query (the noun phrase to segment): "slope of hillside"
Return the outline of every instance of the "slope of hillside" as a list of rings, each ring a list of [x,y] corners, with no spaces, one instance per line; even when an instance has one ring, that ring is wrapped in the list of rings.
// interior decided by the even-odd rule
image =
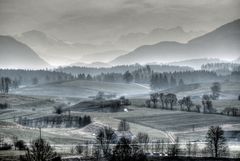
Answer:
[[[102,91],[108,94],[115,94],[119,96],[124,95],[131,95],[147,93],[149,92],[149,89],[137,84],[114,83],[107,82],[89,81],[77,80],[75,81],[61,82],[57,83],[53,83],[42,85],[40,85],[32,87],[20,88],[13,91],[12,92],[16,94],[31,95],[38,95],[51,96],[66,97],[70,97],[87,98],[90,96],[94,96],[100,91]]]
[[[152,45],[148,45],[142,46],[127,54],[119,57],[112,61],[111,63],[116,64],[129,64],[137,63],[160,62],[170,62],[178,60],[185,60],[186,58],[193,59],[201,58],[206,57],[206,58],[213,57],[211,58],[217,57],[221,59],[235,59],[239,56],[240,48],[240,19],[232,22],[224,25],[211,32],[199,37],[192,40],[185,44],[174,42],[162,42]]]
[[[11,37],[7,36],[0,36],[0,68],[13,68],[40,69],[48,67],[50,67],[49,64],[42,59],[30,48],[26,45],[18,41]]]

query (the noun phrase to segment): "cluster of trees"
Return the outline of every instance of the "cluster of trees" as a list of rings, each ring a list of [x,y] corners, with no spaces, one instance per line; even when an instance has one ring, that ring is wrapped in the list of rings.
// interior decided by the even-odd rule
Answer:
[[[27,70],[17,69],[19,70],[11,69],[0,69],[0,77],[6,78],[10,79],[12,83],[11,83],[13,87],[17,87],[20,85],[29,85],[33,84],[46,83],[60,81],[73,80],[74,78],[75,77],[71,74],[69,74],[62,72],[53,71],[47,70]]]
[[[138,133],[135,138],[131,140],[127,137],[123,136],[119,139],[118,143],[111,147],[114,136],[114,130],[109,127],[105,127],[101,129],[96,135],[97,145],[97,149],[101,151],[97,154],[103,154],[104,159],[111,161],[115,161],[142,160],[146,160],[148,154],[150,150],[153,153],[162,154],[163,156],[174,157],[182,155],[193,156],[191,157],[197,156],[197,154],[201,153],[201,155],[209,156],[218,158],[219,157],[225,157],[229,155],[229,152],[225,137],[224,136],[224,132],[221,127],[217,126],[211,126],[207,132],[206,137],[206,146],[200,151],[197,143],[187,142],[184,149],[180,144],[179,138],[176,138],[174,143],[167,142],[163,140],[156,140],[153,142],[150,141],[150,136],[146,133]]]
[[[98,132],[96,137],[98,146],[98,150],[100,149],[105,159],[108,160],[118,161],[120,160],[124,161],[133,160],[146,160],[149,149],[151,147],[153,152],[159,152],[166,153],[170,156],[176,156],[179,152],[179,141],[180,140],[176,139],[176,143],[171,144],[168,140],[167,144],[162,140],[157,140],[157,142],[150,142],[150,138],[148,134],[144,132],[140,132],[135,136],[137,137],[132,138],[126,135],[129,133],[124,133],[118,141],[112,148],[111,143],[112,145],[115,141],[115,137],[113,128],[108,127],[104,127]],[[126,120],[121,120],[118,127],[118,131],[129,131],[130,127]]]
[[[173,106],[176,105],[178,100],[177,101],[177,96],[175,94],[171,93],[166,94],[162,93],[154,93],[150,94],[150,99],[145,101],[147,102],[146,103],[147,107],[152,107],[156,108],[160,106],[161,109],[168,109],[173,110]]]
[[[201,66],[201,69],[204,70],[213,71],[217,73],[219,75],[229,75],[232,73],[230,72],[236,71],[240,71],[240,65],[235,63],[207,63],[209,64],[205,64]]]
[[[84,115],[83,117],[79,116],[65,115],[56,115],[52,116],[47,116],[33,119],[29,119],[26,117],[19,117],[17,123],[24,126],[33,127],[54,127],[64,127],[68,128],[73,127],[80,128],[85,126],[91,123],[92,121],[90,116]]]
[[[240,77],[240,74],[238,70],[232,72],[231,75],[220,76],[213,70],[200,70],[196,71],[188,69],[185,70],[170,66],[146,65],[147,66],[135,65],[131,66],[118,66],[110,68],[97,68],[75,67],[58,68],[57,71],[63,71],[67,73],[72,73],[76,75],[73,79],[88,80],[100,81],[113,82],[124,82],[128,83],[132,82],[141,83],[149,83],[153,90],[155,90],[175,87],[178,86],[182,86],[185,84],[189,84],[207,82],[223,81],[230,80],[238,81]],[[207,68],[206,66],[201,68]],[[165,70],[158,70],[163,69]]]
[[[112,161],[147,161],[147,157],[144,153],[142,149],[138,146],[132,144],[132,142],[128,139],[124,137],[122,137],[114,148],[111,156],[110,159],[107,160]]]
[[[167,94],[161,93],[153,93],[151,94],[150,95],[150,99],[145,101],[147,102],[146,103],[147,107],[152,107],[151,103],[152,105],[153,103],[153,107],[156,108],[158,107],[158,103],[160,104],[160,108],[165,109],[171,108],[169,109],[173,110],[173,106],[176,105],[177,101],[177,98],[175,94],[171,93]]]
[[[142,67],[133,71],[127,70],[126,72],[120,73],[115,72],[107,73],[102,73],[98,75],[93,76],[89,76],[89,80],[101,81],[114,82],[124,82],[128,83],[132,82],[141,83],[149,83],[153,90],[163,89],[168,88],[172,88],[178,86],[182,86],[186,83],[191,83],[208,82],[212,82],[220,79],[220,77],[216,75],[216,73],[215,72],[207,71],[192,71],[168,72],[164,72],[160,73],[153,71],[149,65]],[[87,78],[83,76],[86,74],[80,74],[79,78],[83,79],[87,79]]]
[[[181,79],[177,82],[176,78],[175,78],[171,75],[169,79],[167,76],[167,74],[157,73],[153,73],[150,80],[150,85],[153,90],[156,90],[169,88],[173,88],[177,86],[183,86],[184,84],[183,80]]]
[[[0,93],[8,93],[9,91],[10,86],[12,81],[11,80],[9,77],[1,77],[0,80]]]
[[[140,68],[132,72],[133,77],[135,82],[138,83],[149,83],[149,81],[153,72],[151,67],[148,65],[147,66]],[[153,65],[152,67],[154,67]]]
[[[216,113],[216,109],[213,108],[212,101],[212,96],[207,95],[203,95],[202,98],[202,106],[198,104],[194,104],[190,96],[183,97],[182,99],[177,99],[177,97],[175,94],[171,93],[166,93],[168,94],[162,93],[156,93],[158,92],[150,94],[150,99],[146,100],[145,103],[147,107],[151,107],[156,108],[160,107],[162,109],[168,109],[173,110],[173,107],[177,105],[179,105],[181,111],[196,112],[201,112],[201,108],[203,107],[203,113]]]
[[[64,72],[74,74],[72,75],[84,74],[86,75],[90,73],[94,76],[102,74],[111,73],[118,73],[122,74],[126,72],[127,71],[131,72],[131,73],[138,70],[142,68],[146,68],[147,67],[139,64],[135,64],[133,65],[124,65],[116,66],[105,68],[84,67],[74,66],[63,67],[59,67],[56,71]],[[193,71],[194,69],[190,67],[177,66],[173,65],[148,65],[150,68],[156,72],[171,72],[178,71],[176,72],[185,71]]]
[[[216,109],[213,108],[212,101],[212,96],[210,95],[203,95],[202,98],[203,112],[204,113],[216,113]]]
[[[10,107],[10,105],[6,103],[0,103],[0,109],[6,109]]]
[[[129,139],[125,137],[124,136],[120,138],[118,142],[113,147],[112,145],[114,138],[114,130],[110,127],[102,127],[104,128],[100,129],[96,136],[97,143],[94,151],[98,151],[94,153],[95,158],[98,158],[99,161],[102,156],[105,160],[110,161],[130,161],[128,160],[135,161],[146,161],[147,159],[145,154],[141,147],[141,146],[138,145],[138,143],[133,143],[132,140]]]
[[[186,71],[188,72],[183,72],[165,73],[153,73],[150,80],[150,84],[152,89],[155,90],[170,88],[172,88],[178,86],[182,86],[186,83],[191,83],[207,82],[211,82],[216,80],[220,80],[217,78],[219,78],[214,72],[200,71],[192,71],[194,72]],[[216,84],[216,88],[217,86],[219,84]]]
[[[188,84],[206,82],[212,82],[218,80],[220,80],[223,79],[218,76],[217,76],[215,72],[207,71],[184,71],[186,72],[182,72],[164,73],[152,73],[150,80],[150,85],[153,90],[157,90],[161,89],[172,88],[178,86],[183,86],[184,84]]]
[[[89,74],[85,75],[83,72],[82,74],[78,74],[76,78],[76,79],[83,80],[93,80],[93,77]]]
[[[240,108],[234,107],[227,107],[222,111],[222,115],[223,114],[230,116],[240,116]]]
[[[194,105],[192,101],[190,96],[185,96],[187,97],[183,97],[183,98],[178,100],[178,104],[180,105],[180,110],[182,111],[186,111],[191,112],[192,110],[192,108]],[[200,108],[197,108],[200,106],[196,106],[196,111],[199,112],[200,112]]]
[[[196,71],[188,71],[178,72],[166,73],[166,74],[168,78],[168,79],[172,77],[171,76],[177,80],[183,79],[181,80],[185,81],[183,82],[187,84],[196,83],[207,82],[211,82],[216,81],[221,79],[220,76],[219,78],[215,72],[208,71],[198,70]]]
[[[141,66],[137,69],[133,71],[128,70],[124,72],[120,73],[115,72],[107,73],[102,73],[93,77],[93,80],[101,81],[114,82],[124,82],[128,83],[132,82],[143,83],[149,83],[149,79],[150,79],[152,73],[151,69],[149,65],[141,67],[143,66]]]

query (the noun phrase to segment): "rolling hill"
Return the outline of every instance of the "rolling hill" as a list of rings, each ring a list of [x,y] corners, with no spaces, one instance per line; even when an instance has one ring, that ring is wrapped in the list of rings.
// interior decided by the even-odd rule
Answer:
[[[131,96],[139,94],[148,93],[149,89],[141,85],[133,83],[128,84],[124,83],[114,83],[106,82],[90,81],[80,80],[77,80],[73,81],[59,82],[53,83],[40,85],[29,87],[21,88],[11,91],[16,94],[27,95],[55,96],[62,97],[72,97],[83,98],[87,98],[90,96],[94,96],[100,91],[101,91],[107,94],[115,94],[118,96],[126,95],[127,96]]]
[[[50,67],[50,65],[42,59],[30,48],[26,45],[20,42],[9,36],[0,36],[0,68],[12,68],[31,69],[41,69],[45,68]]]
[[[152,62],[160,62],[164,63],[179,60],[185,60],[186,58],[190,59],[207,58],[214,58],[216,57],[222,59],[235,59],[239,56],[240,48],[240,19],[234,21],[224,25],[211,32],[204,35],[191,40],[187,44],[170,41],[162,42],[152,45],[144,45],[125,55],[121,56],[117,58],[110,63],[115,64],[126,64],[143,63],[141,64]]]

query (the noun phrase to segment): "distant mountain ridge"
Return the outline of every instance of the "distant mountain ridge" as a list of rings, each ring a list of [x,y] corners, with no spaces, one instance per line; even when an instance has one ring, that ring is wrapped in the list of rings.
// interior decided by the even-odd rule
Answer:
[[[193,38],[194,38],[203,34],[203,32],[192,32],[194,31],[188,32],[185,31],[182,29],[183,28],[178,26],[178,27],[168,29],[160,28],[156,28],[152,30],[148,33],[140,33],[142,32],[135,33],[131,33],[124,35],[123,35],[119,38],[117,42],[123,49],[128,48],[131,46],[132,47],[136,48],[143,45],[147,45],[154,44],[158,42],[167,41],[173,41],[185,43]]]
[[[0,68],[12,68],[31,69],[44,69],[51,66],[48,63],[41,58],[30,48],[26,45],[20,42],[9,36],[0,36]]]
[[[240,19],[234,21],[224,25],[211,32],[204,35],[191,40],[187,44],[170,41],[162,42],[152,45],[146,45],[142,46],[127,54],[119,57],[110,62],[115,65],[124,64],[130,64],[139,63],[143,64],[151,62],[156,62],[167,63],[177,61],[175,60],[197,59],[205,57],[208,58],[214,58],[227,59],[231,58],[234,59],[239,56],[240,50]]]
[[[116,42],[112,42],[100,44],[85,44],[77,42],[71,42],[60,40],[49,35],[41,31],[35,30],[31,30],[14,36],[17,40],[23,42],[29,46],[35,51],[43,58],[53,65],[66,65],[74,63],[77,61],[86,63],[99,62],[109,62],[117,57],[129,53],[123,51],[129,51],[144,44],[152,44],[161,41],[172,40],[176,41],[185,42],[196,36],[200,35],[200,33],[190,32],[185,32],[180,26],[175,28],[168,29],[158,28],[154,29],[148,33],[131,33],[121,36]]]
[[[36,30],[32,30],[20,34],[15,36],[16,39],[26,44],[36,51],[40,56],[47,60],[53,65],[67,65],[72,63],[76,61],[77,60],[81,59],[82,56],[95,53],[96,51],[101,52],[111,50],[111,49],[112,48],[107,45],[102,45],[84,44],[76,42],[70,42],[57,39],[48,35],[43,32]]]

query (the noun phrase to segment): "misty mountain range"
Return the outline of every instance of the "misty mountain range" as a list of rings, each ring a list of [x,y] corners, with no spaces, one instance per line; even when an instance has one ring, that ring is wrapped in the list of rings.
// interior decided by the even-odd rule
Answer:
[[[90,44],[74,43],[56,39],[43,33],[43,32],[35,30],[32,30],[15,36],[16,39],[28,45],[35,51],[43,58],[48,61],[53,65],[60,65],[58,64],[65,65],[70,64],[79,60],[83,57],[82,56],[94,53],[97,51],[107,51],[112,49],[112,47],[107,45],[96,45]],[[115,58],[120,55],[115,55],[117,56],[113,58]]]
[[[29,69],[29,68],[33,69],[37,69],[42,68],[40,69],[46,68],[51,66],[47,63],[47,62],[42,59],[30,48],[26,45],[18,41],[11,37],[7,36],[0,36],[0,67],[3,68],[18,68]]]
[[[194,59],[201,58],[219,58],[223,59],[232,58],[236,58],[239,56],[240,46],[240,19],[235,21],[224,25],[211,32],[199,37],[195,38],[191,40],[185,44],[173,41],[168,41],[162,42],[152,45],[147,45],[141,46],[129,53],[125,55],[121,56],[117,58],[110,63],[115,64],[129,64],[140,63],[142,64],[152,62],[170,62],[178,60]]]
[[[178,26],[178,27],[167,29],[162,28],[158,28],[154,29],[148,33],[130,33],[126,35],[121,36],[118,40],[116,44],[118,44],[124,49],[129,49],[136,48],[143,45],[148,45],[153,44],[164,41],[173,41],[180,42],[184,43],[198,36],[203,35],[204,32],[199,31],[199,32],[194,31],[189,32],[185,32],[182,28]]]
[[[101,67],[106,67],[114,65],[129,64],[133,64],[138,63],[143,64],[158,63],[166,63],[174,65],[183,65],[198,68],[204,63],[223,62],[219,59],[206,59],[209,58],[220,58],[222,59],[230,57],[236,58],[239,54],[240,48],[240,19],[237,20],[224,25],[209,33],[191,40],[186,43],[178,43],[177,41],[185,41],[192,36],[185,32],[179,27],[167,30],[163,29],[155,29],[147,34],[141,33],[129,34],[121,37],[118,41],[120,45],[125,43],[131,46],[137,45],[138,43],[143,42],[159,40],[159,43],[152,45],[144,45],[137,48],[129,53],[123,50],[113,50],[114,47],[110,45],[95,45],[89,44],[73,43],[55,39],[39,31],[34,30],[14,36],[17,40],[8,36],[1,36],[0,53],[1,63],[1,67],[16,68],[45,68],[51,66],[42,59],[44,59],[54,65],[56,64],[76,66]],[[176,34],[178,36],[175,36],[176,41],[162,41],[173,39]]]
[[[49,61],[50,64],[55,65],[59,64],[64,65],[70,64],[78,60],[80,64],[88,62],[88,63],[97,62],[109,62],[117,57],[125,54],[129,51],[134,49],[142,45],[149,44],[157,43],[157,42],[170,40],[172,41],[185,42],[203,33],[199,32],[185,32],[180,26],[175,28],[169,29],[156,28],[148,33],[130,33],[126,35],[121,36],[117,41],[112,43],[98,44],[85,44],[73,42],[69,42],[57,39],[50,36],[40,31],[34,30],[28,31],[18,35],[14,36],[16,39],[30,46],[34,50],[43,58]]]

